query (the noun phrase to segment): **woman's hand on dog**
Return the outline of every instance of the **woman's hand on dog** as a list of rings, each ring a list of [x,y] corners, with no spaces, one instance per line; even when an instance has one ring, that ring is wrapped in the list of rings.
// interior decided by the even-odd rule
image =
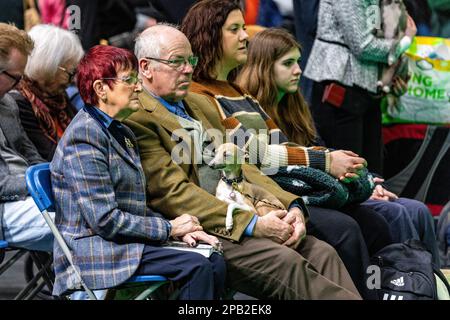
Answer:
[[[178,239],[189,233],[197,231],[202,231],[203,229],[197,217],[186,214],[184,214],[174,219],[169,221],[172,227],[171,233],[170,236],[176,239]]]

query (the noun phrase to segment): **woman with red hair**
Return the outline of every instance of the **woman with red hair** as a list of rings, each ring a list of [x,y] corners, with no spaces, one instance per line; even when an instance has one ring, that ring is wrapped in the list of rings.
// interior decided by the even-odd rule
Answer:
[[[53,192],[55,199],[55,223],[72,252],[74,262],[79,269],[83,279],[90,289],[98,290],[118,286],[134,275],[159,274],[180,284],[180,299],[219,299],[223,291],[225,278],[225,262],[220,254],[214,253],[208,258],[193,252],[187,252],[164,248],[160,245],[172,237],[192,245],[201,240],[217,247],[218,239],[205,233],[197,218],[186,214],[169,221],[147,207],[144,173],[141,164],[135,136],[121,121],[140,106],[136,95],[142,88],[137,73],[137,60],[130,51],[110,46],[95,46],[84,56],[78,67],[77,81],[80,93],[86,105],[74,118],[59,143],[50,166]],[[55,247],[54,255],[55,280],[54,295],[63,295],[74,289],[71,278],[73,272],[60,248]]]

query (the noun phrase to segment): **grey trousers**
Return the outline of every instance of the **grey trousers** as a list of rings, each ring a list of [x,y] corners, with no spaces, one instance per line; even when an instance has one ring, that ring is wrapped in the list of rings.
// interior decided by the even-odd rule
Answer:
[[[361,298],[344,265],[334,249],[329,245],[311,236],[307,236],[300,244],[296,251],[267,239],[246,237],[239,243],[235,243],[222,239],[225,259],[227,263],[228,275],[228,285],[232,288],[241,292],[259,299],[302,300],[357,300]]]

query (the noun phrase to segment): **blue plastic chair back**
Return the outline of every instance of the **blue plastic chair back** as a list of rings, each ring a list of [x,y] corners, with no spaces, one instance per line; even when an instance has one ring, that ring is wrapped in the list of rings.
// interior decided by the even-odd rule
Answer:
[[[52,191],[51,186],[51,179],[50,174],[49,163],[43,163],[35,165],[29,167],[26,172],[26,182],[28,190],[39,209],[42,213],[45,210],[50,211],[54,211],[54,200]]]

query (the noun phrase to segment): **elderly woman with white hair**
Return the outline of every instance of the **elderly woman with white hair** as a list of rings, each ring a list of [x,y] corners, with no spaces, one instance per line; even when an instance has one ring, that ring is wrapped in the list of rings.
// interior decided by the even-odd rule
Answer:
[[[37,25],[30,30],[29,34],[35,44],[34,50],[28,60],[25,70],[25,75],[18,87],[18,92],[13,95],[20,109],[20,117],[23,127],[43,158],[49,161],[52,159],[57,143],[77,111],[70,103],[65,90],[72,81],[78,64],[84,53],[80,41],[76,35],[68,31],[52,25]]]

